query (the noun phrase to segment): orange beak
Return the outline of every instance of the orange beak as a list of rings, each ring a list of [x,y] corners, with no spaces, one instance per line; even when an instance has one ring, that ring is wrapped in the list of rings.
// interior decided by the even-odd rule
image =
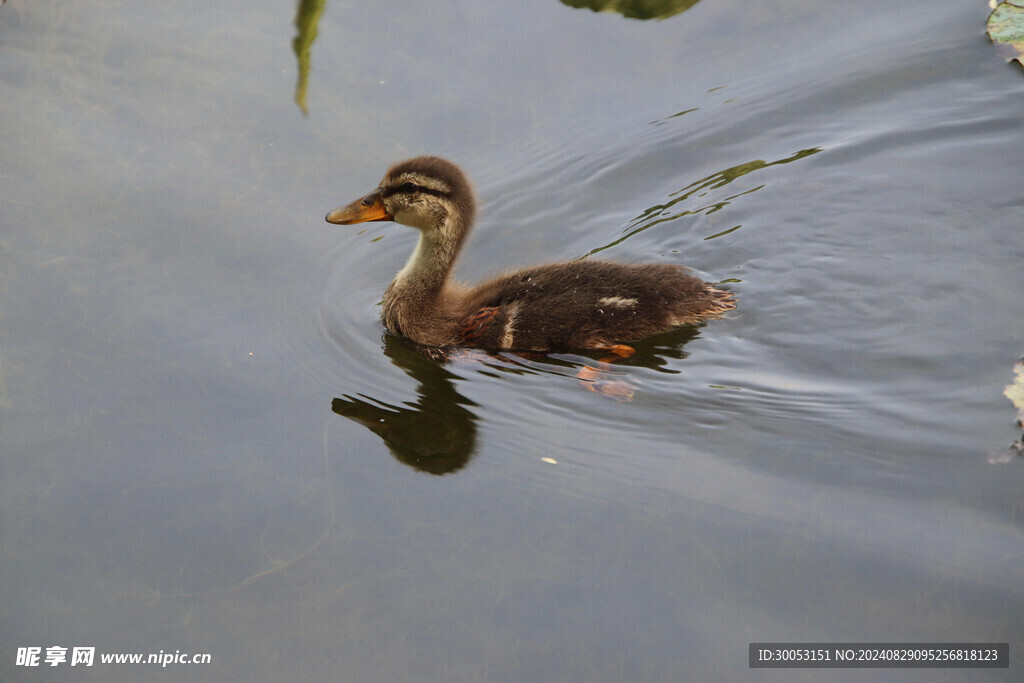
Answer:
[[[374,191],[361,199],[343,207],[336,208],[326,215],[326,221],[333,224],[353,224],[372,221],[388,221],[393,220],[393,216],[388,212],[384,205],[379,191]]]

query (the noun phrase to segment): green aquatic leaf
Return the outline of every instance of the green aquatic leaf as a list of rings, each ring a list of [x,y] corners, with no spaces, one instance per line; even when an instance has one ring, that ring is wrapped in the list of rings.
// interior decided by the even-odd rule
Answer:
[[[670,199],[664,203],[652,206],[631,221],[624,230],[622,236],[606,244],[593,249],[576,260],[582,260],[620,244],[634,235],[660,224],[697,214],[710,215],[721,210],[740,197],[747,195],[764,188],[764,184],[759,185],[729,196],[719,201],[694,208],[677,209],[673,207],[681,203],[685,206],[691,196],[703,197],[708,191],[720,188],[744,176],[772,166],[794,162],[820,152],[823,148],[808,148],[797,152],[788,157],[769,162],[762,160],[755,160],[736,165],[692,183],[685,187],[670,194]],[[709,239],[720,237],[737,229],[742,226],[737,226],[729,230],[713,235]]]
[[[987,23],[987,32],[992,42],[998,45],[1007,45],[1011,51],[1012,58],[1024,67],[1024,0],[1008,0],[996,6],[989,16]]]
[[[565,4],[571,7],[582,9],[590,9],[596,12],[615,12],[623,15],[624,17],[643,20],[652,19],[664,19],[680,13],[695,5],[699,0],[560,0]]]
[[[317,26],[327,0],[299,0],[296,12],[295,25],[297,29],[297,34],[292,43],[293,50],[296,56],[298,64],[298,77],[294,97],[296,103],[302,111],[304,115],[309,114],[306,101],[309,75],[311,70],[311,48],[317,37]]]
[[[1015,376],[1013,383],[1005,387],[1004,394],[1014,405],[1018,411],[1018,419],[1022,426],[1024,426],[1024,360],[1017,362],[1014,368]]]

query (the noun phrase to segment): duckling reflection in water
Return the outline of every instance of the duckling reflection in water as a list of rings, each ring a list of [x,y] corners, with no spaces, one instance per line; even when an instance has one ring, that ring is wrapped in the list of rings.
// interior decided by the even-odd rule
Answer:
[[[735,295],[701,280],[685,267],[666,264],[627,264],[598,260],[551,263],[505,273],[473,287],[451,281],[451,271],[474,223],[476,202],[468,179],[454,163],[425,155],[392,165],[375,191],[327,214],[328,223],[353,224],[371,221],[393,221],[419,229],[419,241],[411,257],[384,293],[382,319],[388,330],[428,348],[478,347],[491,351],[507,350],[533,352],[569,351],[577,348],[610,352],[603,362],[631,356],[634,349],[624,343],[721,315],[735,308]]]
[[[462,469],[475,454],[477,441],[476,416],[471,410],[473,403],[458,393],[453,382],[455,378],[445,367],[407,341],[385,334],[383,353],[418,383],[416,402],[404,402],[397,406],[366,395],[344,395],[333,400],[331,410],[364,426],[379,436],[397,460],[417,470],[436,475],[448,474]]]

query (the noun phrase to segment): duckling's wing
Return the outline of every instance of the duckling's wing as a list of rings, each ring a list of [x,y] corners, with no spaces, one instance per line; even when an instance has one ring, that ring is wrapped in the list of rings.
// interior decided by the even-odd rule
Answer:
[[[731,293],[713,289],[687,268],[665,264],[625,264],[603,261],[584,261],[544,265],[506,274],[476,288],[470,310],[462,325],[464,343],[492,348],[542,351],[608,347],[718,315],[735,306]]]

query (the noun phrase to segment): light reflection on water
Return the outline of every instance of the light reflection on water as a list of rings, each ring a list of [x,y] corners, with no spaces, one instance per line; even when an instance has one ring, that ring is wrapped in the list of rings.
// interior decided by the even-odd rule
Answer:
[[[1020,436],[1002,391],[1021,352],[1022,223],[1019,103],[1024,81],[985,45],[978,3],[917,3],[919,22],[887,3],[856,3],[834,13],[813,2],[747,6],[702,2],[664,22],[641,22],[573,10],[553,0],[508,8],[477,4],[357,9],[328,2],[312,50],[304,119],[294,105],[293,5],[10,2],[0,8],[3,228],[0,232],[0,414],[2,433],[6,644],[212,651],[213,667],[174,674],[195,680],[719,679],[743,676],[747,643],[756,640],[1024,641],[1020,620],[1020,460],[991,464],[984,455]],[[381,333],[378,301],[416,241],[412,229],[387,224],[347,230],[322,223],[324,211],[371,188],[389,162],[428,151],[459,161],[477,182],[482,216],[457,272],[472,281],[503,268],[587,256],[682,263],[738,292],[740,308],[725,319],[646,340],[614,370],[636,389],[631,403],[584,390],[576,372],[597,358],[569,353],[531,359],[470,353],[442,364]],[[102,680],[133,680],[134,672],[105,668]],[[21,680],[8,660],[0,678]]]

